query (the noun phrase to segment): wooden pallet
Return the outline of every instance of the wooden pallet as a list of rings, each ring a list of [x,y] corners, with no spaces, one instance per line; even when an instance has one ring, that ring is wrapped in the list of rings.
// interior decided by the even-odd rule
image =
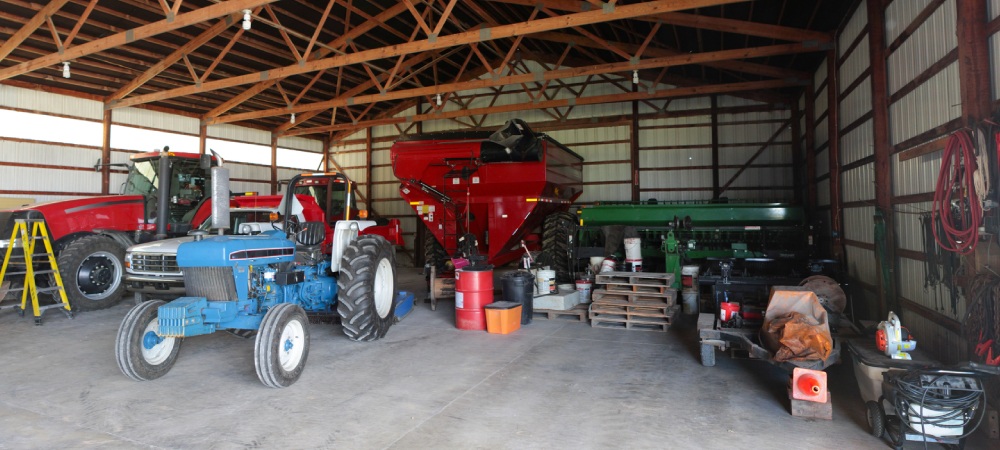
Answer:
[[[670,273],[655,273],[633,272],[607,272],[597,274],[595,284],[602,284],[630,285],[649,286],[663,286],[670,287],[674,282],[674,274]]]
[[[669,286],[653,286],[645,285],[623,284],[615,284],[609,283],[605,285],[605,290],[613,292],[639,293],[648,294],[664,294],[668,291],[674,290]]]
[[[567,310],[534,309],[533,314],[535,318],[554,320],[558,318],[563,318],[563,320],[568,320],[582,322],[587,322],[588,305],[580,304],[571,309]],[[539,314],[543,314],[545,315],[539,318]],[[564,318],[563,316],[569,316]]]
[[[652,293],[609,291],[605,289],[597,289],[592,292],[592,296],[593,302],[612,301],[633,303],[646,302],[657,302],[666,303],[672,306],[677,303],[677,291],[674,289],[667,289],[662,292]]]
[[[604,313],[613,314],[620,313],[632,315],[655,317],[665,317],[669,315],[671,308],[675,305],[661,301],[644,301],[636,302],[604,300],[592,304],[591,311],[597,313]]]
[[[667,315],[660,317],[649,317],[635,313],[611,313],[596,311],[592,310],[589,314],[592,327],[599,328],[611,328],[631,330],[640,330],[666,332],[675,319],[681,307],[673,306],[667,311]]]

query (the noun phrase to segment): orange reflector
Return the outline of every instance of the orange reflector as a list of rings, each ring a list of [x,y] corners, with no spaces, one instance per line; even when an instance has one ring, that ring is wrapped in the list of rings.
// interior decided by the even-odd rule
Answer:
[[[270,221],[274,221],[278,220],[279,216],[278,213],[274,212],[271,212],[269,215],[269,219]]]
[[[361,219],[367,219],[368,217],[368,211],[366,210],[359,210],[358,214]]]

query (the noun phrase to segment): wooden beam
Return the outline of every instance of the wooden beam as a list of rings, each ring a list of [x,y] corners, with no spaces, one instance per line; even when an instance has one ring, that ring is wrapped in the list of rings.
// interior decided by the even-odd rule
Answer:
[[[920,145],[911,149],[900,152],[898,158],[898,162],[903,162],[908,160],[944,149],[949,138],[945,137]]]
[[[150,67],[141,75],[130,81],[113,93],[108,96],[106,102],[113,102],[126,96],[180,60],[188,54],[223,32],[239,18],[239,13],[227,16],[211,27],[203,32],[194,39],[187,42],[169,55]]]
[[[372,168],[373,152],[372,131],[372,127],[366,127],[366,161],[365,165],[366,183],[366,196],[370,199],[374,199],[373,192],[373,172]]]
[[[797,204],[803,204],[807,201],[802,188],[802,138],[800,122],[801,122],[801,112],[799,106],[797,99],[791,104],[792,116],[797,118],[791,124],[791,134],[792,142],[791,147],[793,166],[793,184],[795,187],[795,199]]]
[[[840,186],[839,130],[838,71],[836,67],[837,53],[835,48],[827,52],[827,78],[828,112],[827,118],[828,130],[828,136],[829,180],[831,216],[831,230],[832,234],[831,247],[831,252],[834,259],[842,260],[844,253],[842,238],[843,234],[840,199],[841,195]]]
[[[207,146],[207,125],[203,122],[199,127],[199,154],[202,155],[208,151]]]
[[[990,92],[990,65],[988,49],[983,43],[987,38],[985,31],[987,13],[986,0],[960,0],[956,2],[957,14],[957,26],[959,73],[962,104],[962,113],[967,126],[991,117],[991,96],[985,94]]]
[[[436,38],[433,42],[425,40],[351,53],[309,62],[303,64],[277,68],[262,72],[251,73],[205,83],[200,86],[190,86],[139,96],[119,102],[118,106],[129,106],[231,87],[295,75],[420,52],[529,34],[563,28],[607,22],[696,7],[733,3],[740,0],[655,0],[636,4],[615,7],[615,12],[594,11],[540,19],[525,23],[518,23],[458,33]],[[268,3],[275,0],[229,0],[225,5],[237,2],[260,2]]]
[[[0,62],[15,49],[52,15],[62,7],[68,0],[52,0],[41,9],[7,40],[0,46]],[[10,77],[0,77],[0,80],[2,80]]]
[[[812,76],[805,72],[743,61],[719,60],[702,62],[701,65],[719,69],[764,76],[775,78],[799,78],[807,81]],[[556,32],[542,32],[526,36],[530,38],[539,39],[552,42],[569,43],[583,47],[598,48],[604,48],[603,44],[588,37]],[[661,57],[689,54],[678,50],[655,47],[646,48],[644,53],[650,56]],[[607,41],[608,44],[627,52],[637,53],[641,46],[623,42]],[[807,48],[802,44],[805,51],[820,51],[819,46],[811,46]]]
[[[704,61],[765,56],[812,51],[801,44],[784,44],[772,46],[712,52],[677,55],[647,59],[636,62],[623,62],[522,74],[513,74],[501,77],[476,79],[427,87],[361,95],[357,89],[351,90],[352,94],[328,101],[297,105],[290,108],[276,108],[207,119],[211,123],[225,123],[243,121],[287,114],[326,110],[331,108],[444,94],[470,90],[494,87],[593,75],[606,74],[665,67]],[[366,88],[375,85],[369,82],[364,84]]]
[[[804,89],[803,94],[805,99],[806,135],[806,177],[808,189],[806,202],[809,212],[809,217],[814,220],[816,219],[817,193],[815,130],[816,126],[815,117],[815,94],[812,83]]]
[[[882,214],[886,233],[883,245],[885,255],[876,252],[876,267],[892,266],[891,274],[899,273],[894,252],[896,247],[895,236],[894,215],[891,203],[893,186],[892,181],[890,134],[888,118],[889,113],[887,67],[886,60],[887,56],[884,9],[883,0],[868,0],[867,9],[869,24],[869,46],[871,78],[872,116],[874,144],[875,176],[875,206]],[[895,295],[897,282],[895,276],[891,276],[889,280],[883,280],[881,269],[878,278],[880,306],[879,315],[886,315],[889,310],[899,310]]]
[[[4,80],[42,68],[127,44],[166,32],[179,29],[212,19],[228,15],[241,10],[271,3],[278,0],[229,0],[176,16],[172,21],[163,20],[139,27],[65,50],[62,54],[56,53],[41,57],[33,60],[0,70],[0,80]]]
[[[270,165],[270,173],[271,195],[277,195],[279,183],[277,172],[277,153],[278,137],[277,133],[272,133],[270,147],[271,152]]]
[[[111,152],[111,132],[112,116],[110,110],[105,110],[102,122],[102,136],[101,177],[101,193],[105,195],[110,194],[110,174]]]
[[[436,112],[405,117],[389,117],[351,124],[343,124],[295,130],[283,134],[286,136],[300,135],[342,130],[355,130],[370,126],[398,124],[413,122],[464,117],[475,115],[552,108],[558,108],[593,104],[627,102],[637,100],[708,95],[714,93],[725,93],[759,89],[768,89],[793,86],[782,80],[765,81],[703,86],[662,90],[651,93],[645,92],[614,94],[583,97],[571,99],[546,100],[535,102],[497,106],[490,108],[481,108],[443,112]]]
[[[720,175],[719,171],[720,167],[719,152],[719,131],[718,108],[718,99],[716,94],[710,97],[711,121],[711,135],[712,159],[713,199],[719,199],[721,194],[720,185]]]
[[[384,26],[384,22],[408,9],[401,3],[396,4],[363,23],[352,28],[339,37],[328,43],[327,47],[338,48],[345,46],[348,40],[352,40],[370,31],[380,25]],[[206,113],[204,118],[208,119],[219,116],[241,104],[250,98],[268,89],[283,78],[272,78],[260,82]],[[328,53],[325,48],[318,48],[316,52],[309,55],[308,60],[317,60],[322,58]]]
[[[673,25],[712,30],[730,33],[765,37],[780,40],[830,42],[831,38],[830,34],[821,32],[782,26],[677,12],[669,12],[636,19],[651,22],[660,22]],[[572,0],[490,0],[499,3],[516,4],[534,7],[538,5],[558,10],[576,12],[589,11],[597,7],[591,3]],[[613,11],[618,5],[601,6]],[[692,6],[684,9],[696,8]]]
[[[630,140],[630,169],[632,173],[631,194],[632,201],[640,201],[640,159],[639,155],[640,145],[639,134],[640,136],[639,117],[639,104],[638,100],[631,101],[632,113],[632,120],[630,128],[631,139]],[[638,92],[638,84],[632,84],[632,93]]]

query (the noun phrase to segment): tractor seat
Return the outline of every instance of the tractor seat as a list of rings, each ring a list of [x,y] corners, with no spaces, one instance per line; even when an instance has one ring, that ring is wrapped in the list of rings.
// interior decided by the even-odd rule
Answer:
[[[325,224],[320,221],[310,221],[308,222],[304,222],[298,227],[302,231],[296,235],[297,244],[306,247],[311,247],[318,246],[322,244],[326,236]]]

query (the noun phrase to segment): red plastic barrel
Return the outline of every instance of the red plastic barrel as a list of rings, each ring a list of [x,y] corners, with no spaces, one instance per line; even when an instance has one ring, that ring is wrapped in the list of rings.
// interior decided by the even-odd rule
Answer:
[[[482,266],[470,266],[455,272],[456,284],[456,328],[464,330],[472,330],[481,331],[486,330],[486,320],[484,307],[493,302],[493,273],[492,268],[481,268]]]

